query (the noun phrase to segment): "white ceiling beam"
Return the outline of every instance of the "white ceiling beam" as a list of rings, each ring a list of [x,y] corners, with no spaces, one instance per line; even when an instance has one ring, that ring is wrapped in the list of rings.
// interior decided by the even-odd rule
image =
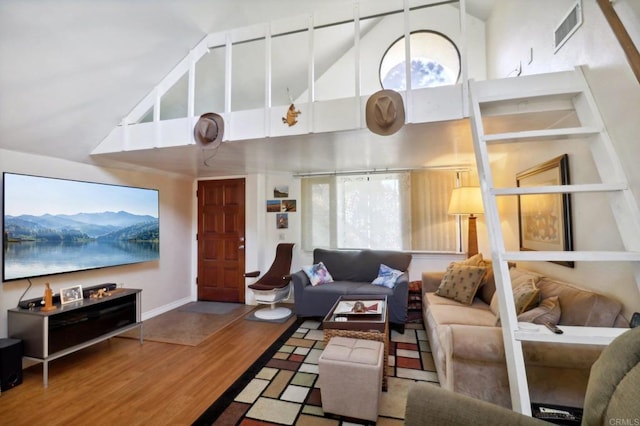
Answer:
[[[232,81],[232,58],[233,54],[232,49],[232,42],[231,35],[227,34],[225,45],[225,92],[225,113],[228,114],[231,112],[231,99],[232,93],[231,89]]]
[[[406,82],[405,95],[405,123],[413,122],[412,111],[412,100],[411,67],[411,49],[410,36],[411,32],[410,13],[410,9],[409,0],[404,0],[404,26],[405,48],[405,78]]]
[[[308,133],[313,133],[313,121],[314,115],[313,113],[315,97],[315,65],[314,30],[314,20],[313,15],[309,15],[308,22],[308,44],[309,49],[308,66],[308,104],[309,108],[308,115],[309,113],[308,122]]]
[[[465,117],[469,115],[469,94],[468,77],[467,40],[466,0],[460,0],[459,6],[460,20],[460,39],[458,43],[461,57],[461,77],[460,81],[462,82],[462,104]]]
[[[264,121],[265,136],[271,136],[271,119],[270,121],[272,102],[272,42],[270,25],[267,23],[265,26],[265,98]]]
[[[355,93],[355,97],[358,101],[356,104],[356,118],[355,116],[356,126],[359,126],[362,121],[362,102],[359,101],[361,96],[361,83],[360,60],[361,53],[360,38],[360,12],[359,3],[355,1],[353,9],[354,29],[354,69]]]

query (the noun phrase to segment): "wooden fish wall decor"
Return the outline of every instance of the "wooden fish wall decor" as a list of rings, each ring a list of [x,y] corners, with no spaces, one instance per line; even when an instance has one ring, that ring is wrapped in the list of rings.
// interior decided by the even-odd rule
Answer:
[[[295,109],[295,106],[292,102],[291,104],[287,111],[286,117],[282,117],[282,122],[286,124],[290,127],[298,123],[297,118],[301,113],[300,111]]]

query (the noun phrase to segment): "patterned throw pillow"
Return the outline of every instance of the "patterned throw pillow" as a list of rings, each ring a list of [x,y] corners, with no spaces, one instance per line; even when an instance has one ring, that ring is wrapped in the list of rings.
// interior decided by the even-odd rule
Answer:
[[[522,286],[531,289],[532,287],[537,290],[536,285],[541,276],[538,274],[524,270],[520,270],[516,268],[511,268],[509,271],[511,283],[514,293],[514,303],[516,299],[515,289]],[[496,317],[499,324],[499,318],[498,291],[493,294],[490,304],[490,308]],[[537,306],[539,291],[535,295],[536,297],[531,306],[527,306],[527,310]],[[516,306],[516,313],[517,315],[523,312],[519,311]]]
[[[323,262],[318,262],[320,263],[308,266],[302,268],[303,270],[309,278],[311,285],[314,286],[333,282],[333,279]]]
[[[540,290],[535,285],[533,279],[528,282],[516,286],[513,290],[514,301],[517,315],[521,314],[537,306],[539,302],[539,298]]]
[[[518,315],[518,321],[523,322],[529,322],[537,324],[544,324],[545,322],[549,322],[555,325],[559,322],[561,315],[561,310],[558,296],[555,296],[544,299],[537,307]]]
[[[479,253],[462,261],[454,262],[460,265],[478,266],[487,268],[487,271],[479,286],[476,296],[488,304],[491,302],[491,298],[495,291],[495,287],[492,264],[490,260],[484,260],[482,253]]]
[[[378,285],[383,286],[389,288],[394,288],[397,278],[401,276],[403,273],[402,271],[396,270],[382,263],[379,268],[379,272],[378,277],[371,283],[374,285]]]
[[[516,313],[517,316],[536,307],[539,303],[540,290],[536,287],[534,277],[527,280],[522,280],[513,287],[513,295]],[[492,299],[490,307],[491,311],[496,315],[496,324],[498,327],[501,323],[498,302],[497,290]],[[516,282],[512,281],[512,285]]]
[[[471,304],[480,284],[485,276],[486,268],[478,266],[463,265],[452,263],[447,269],[439,287],[434,294],[455,300],[459,302],[467,305]]]
[[[512,289],[524,283],[528,283],[532,281],[536,285],[541,278],[541,275],[534,272],[529,271],[517,268],[510,268],[509,271],[511,282]]]
[[[478,254],[464,260],[457,262],[453,262],[459,265],[472,266],[485,266],[485,264],[482,253],[478,253]]]

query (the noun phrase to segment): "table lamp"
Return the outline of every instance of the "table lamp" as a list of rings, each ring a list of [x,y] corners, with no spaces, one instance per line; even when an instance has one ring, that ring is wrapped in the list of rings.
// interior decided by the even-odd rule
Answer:
[[[468,222],[468,256],[470,257],[478,253],[476,218],[475,214],[479,214],[483,212],[483,205],[481,193],[479,187],[458,187],[453,189],[448,210],[448,214],[453,215],[469,215]]]

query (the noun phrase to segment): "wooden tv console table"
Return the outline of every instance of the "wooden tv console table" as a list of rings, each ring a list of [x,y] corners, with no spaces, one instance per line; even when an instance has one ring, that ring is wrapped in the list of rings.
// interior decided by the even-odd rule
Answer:
[[[11,338],[22,339],[25,358],[43,363],[43,386],[48,387],[48,362],[110,338],[116,335],[135,328],[139,328],[139,337],[141,345],[143,341],[141,314],[141,289],[115,289],[111,295],[96,299],[85,298],[81,300],[63,305],[56,303],[56,309],[51,311],[41,311],[40,308],[30,309],[15,308],[8,310],[8,334]]]

